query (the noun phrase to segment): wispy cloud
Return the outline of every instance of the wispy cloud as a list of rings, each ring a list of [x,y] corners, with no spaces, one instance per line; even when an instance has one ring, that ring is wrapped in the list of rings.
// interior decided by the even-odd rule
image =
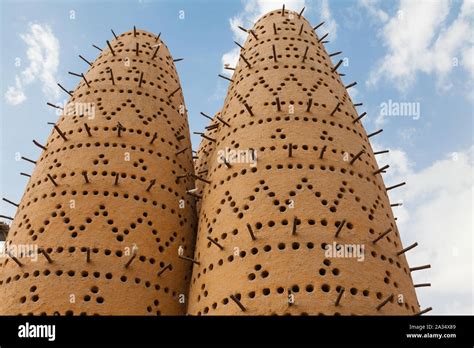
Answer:
[[[285,3],[285,8],[294,11],[300,11],[305,5],[305,0],[289,0],[280,2],[272,0],[249,0],[244,3],[244,7],[243,11],[229,19],[229,23],[233,34],[233,39],[238,42],[242,42],[246,40],[247,34],[238,28],[240,26],[246,28],[251,28],[259,17],[270,11],[283,8],[282,7]],[[224,64],[229,64],[229,66],[234,67],[237,63],[239,58],[240,50],[237,46],[229,51],[223,54],[222,61],[223,66],[222,71],[224,74],[231,75],[232,71],[224,68]]]
[[[338,26],[332,15],[329,5],[329,1],[327,0],[321,0],[320,2],[319,11],[321,18],[325,23],[325,28],[327,32],[329,32],[331,40],[335,40],[337,36],[337,30]]]
[[[27,46],[26,54],[28,61],[28,66],[19,74],[15,76],[15,85],[9,86],[5,94],[6,102],[12,105],[19,105],[27,99],[25,88],[29,85],[38,80],[41,84],[41,89],[45,96],[54,100],[59,99],[59,90],[56,84],[57,79],[56,75],[59,64],[59,42],[49,26],[30,22],[27,33],[20,34],[20,38],[24,41]]]
[[[360,0],[359,5],[365,9],[368,13],[370,16],[383,23],[384,23],[389,20],[389,15],[379,7],[380,5],[380,1],[378,0]]]
[[[397,13],[390,20],[385,21],[383,11],[377,8],[377,2],[367,1],[362,2],[369,13],[386,22],[380,34],[388,51],[371,73],[367,84],[373,86],[383,79],[387,79],[395,83],[396,87],[401,91],[407,90],[416,80],[418,72],[436,75],[439,89],[448,89],[452,86],[448,78],[449,74],[457,67],[464,68],[470,75],[470,79],[474,77],[472,49],[474,41],[472,34],[474,17],[474,3],[470,0],[465,0],[461,6],[454,21],[449,25],[445,22],[454,9],[453,3],[447,0],[433,1],[422,0],[418,1],[401,0]]]
[[[472,212],[473,206],[472,193],[474,188],[472,174],[474,170],[473,156],[474,148],[449,154],[425,168],[417,170],[406,152],[400,149],[391,149],[389,154],[379,156],[380,165],[390,164],[390,168],[383,178],[388,185],[406,181],[406,188],[390,191],[391,203],[402,202],[404,206],[393,208],[398,219],[397,224],[405,246],[417,242],[421,245],[407,255],[411,267],[431,263],[431,269],[413,273],[414,283],[432,283],[432,288],[417,290],[422,308],[433,306],[435,314],[473,314],[473,306],[471,293],[473,277],[472,252],[473,245],[472,232]],[[386,148],[375,144],[375,148]]]

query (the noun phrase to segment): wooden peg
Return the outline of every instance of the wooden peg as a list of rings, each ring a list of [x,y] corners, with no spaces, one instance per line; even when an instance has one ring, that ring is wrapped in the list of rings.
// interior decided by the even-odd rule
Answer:
[[[320,43],[330,34],[328,33],[327,33],[323,35],[318,41]]]
[[[178,257],[184,260],[192,262],[194,264],[200,265],[200,262],[192,258],[181,255],[178,255]]]
[[[135,258],[136,258],[137,254],[135,250],[132,254],[131,258],[128,261],[125,265],[125,268],[128,268]]]
[[[332,69],[331,72],[333,72],[333,73],[338,69],[341,64],[342,64],[343,60],[342,59],[340,60],[339,61]]]
[[[429,307],[427,308],[423,310],[422,310],[416,314],[414,315],[419,316],[428,312],[432,310],[433,308],[431,307]]]
[[[416,247],[418,244],[416,241],[415,243],[405,248],[398,252],[397,253],[396,255],[399,256]]]
[[[109,49],[111,52],[114,57],[115,55],[115,53],[109,41],[107,40],[106,39],[107,46],[108,44]]]
[[[313,26],[313,30],[316,30],[324,24],[325,22],[324,21],[320,23],[314,27]]]
[[[273,57],[275,64],[277,61],[277,57],[275,45],[272,45]]]
[[[406,182],[402,182],[402,183],[388,187],[387,186],[386,191],[388,191],[392,189],[400,187],[406,184]]]
[[[63,110],[63,108],[61,107],[48,102],[46,104],[49,106],[54,108]]]
[[[172,96],[176,94],[176,92],[178,92],[181,88],[181,86],[180,86],[177,88],[172,92],[171,93],[168,97],[168,99],[171,99]]]
[[[112,84],[115,85],[114,77],[113,72],[111,68],[108,68],[108,72],[110,73],[110,77],[112,81]]]
[[[288,157],[292,157],[292,154],[293,146],[291,142],[288,146]]]
[[[138,88],[139,87],[140,89],[141,85],[142,85],[144,72],[141,72],[139,80]]]
[[[54,124],[54,128],[63,139],[65,141],[67,141],[68,140],[64,133],[61,130],[56,124]]]
[[[155,50],[153,55],[151,59],[154,60],[157,54],[159,49],[161,46],[161,44],[159,44],[158,46],[157,44],[156,50]]]
[[[360,120],[365,116],[366,116],[367,112],[363,112],[363,113],[351,122],[354,124]]]
[[[335,234],[336,239],[340,233],[346,222],[346,221],[347,220],[343,219],[338,226],[337,230]]]
[[[252,229],[251,225],[247,223],[247,228],[251,237],[253,241],[257,239],[256,238]]]
[[[392,228],[390,228],[388,229],[377,237],[377,238],[372,241],[373,244],[375,244],[380,240],[390,233],[392,230]]]
[[[250,67],[251,69],[251,65],[245,57],[241,54],[240,55],[240,56],[244,61],[247,65],[249,69]]]
[[[47,149],[46,147],[42,145],[38,142],[36,140],[32,140],[33,143],[40,148],[46,151]]]
[[[416,288],[421,287],[431,287],[431,283],[421,283],[419,284],[414,284],[415,289]]]
[[[338,293],[338,294],[335,304],[336,307],[339,306],[340,302],[342,298],[343,292],[344,294],[345,288],[343,287],[341,287]]]
[[[82,56],[80,54],[79,57],[80,58],[90,66],[92,66],[92,63],[90,62]]]
[[[330,116],[333,116],[334,114],[338,109],[341,104],[341,102],[338,102],[335,107],[330,114]]]
[[[88,135],[88,136],[92,136],[90,127],[89,127],[87,123],[84,123],[84,127]]]
[[[177,156],[183,153],[187,150],[187,147],[175,153],[176,157]]]
[[[307,55],[309,48],[309,47],[307,46],[304,53],[302,61],[304,64],[306,57],[307,59]]]
[[[389,302],[394,298],[394,294],[392,294],[389,296],[382,302],[376,307],[377,311],[378,311]]]
[[[82,72],[81,75],[82,78],[85,82],[88,88],[89,86],[90,88],[90,85],[88,81]]]
[[[247,111],[248,111],[251,116],[255,116],[254,115],[250,106],[245,102],[243,103]]]
[[[111,29],[111,31],[115,39],[119,39],[118,38],[114,31]]]
[[[225,125],[225,126],[230,127],[230,124],[227,122],[223,120],[223,119],[216,115],[216,119]]]
[[[256,34],[253,30],[248,30],[254,37],[257,41],[258,39],[258,38]]]
[[[48,263],[53,263],[53,261],[50,256],[47,252],[47,251],[42,248],[38,248],[38,252],[42,254],[43,254],[43,256],[47,259]]]
[[[279,97],[276,97],[276,99],[277,111],[281,111],[281,106]]]
[[[87,247],[85,248],[86,256],[86,263],[90,263],[91,259],[90,255],[90,251],[91,251],[89,247]]]
[[[30,159],[23,156],[20,158],[31,163],[36,164],[36,161]]]
[[[156,131],[153,135],[152,140],[151,138],[150,144],[154,144],[153,143],[157,138],[157,133]]]
[[[18,259],[16,256],[12,255],[8,249],[9,248],[5,248],[5,252],[19,267],[23,267],[23,265]]]
[[[118,137],[121,137],[121,134],[122,130],[125,130],[125,127],[119,122],[117,122],[117,127]]]
[[[363,154],[365,153],[365,150],[363,149],[357,153],[351,160],[349,163],[351,164],[349,165],[353,165],[358,158]]]
[[[220,74],[217,75],[222,78],[231,82],[233,82],[235,81],[227,77]]]
[[[416,267],[413,267],[409,269],[410,271],[411,272],[419,270],[422,270],[431,268],[431,265],[429,264],[425,265]]]
[[[19,207],[19,204],[15,203],[8,199],[4,198],[2,198],[2,200],[16,207]]]
[[[243,313],[244,311],[245,313],[246,309],[243,305],[234,295],[230,295],[230,297],[239,307],[242,311]]]
[[[171,264],[169,264],[165,266],[157,273],[158,277],[159,277],[168,269],[172,270],[171,269]]]
[[[295,216],[293,220],[292,231],[292,235],[296,235],[297,224],[298,220],[296,216]]]
[[[358,82],[354,82],[344,87],[346,88],[347,89],[348,89],[358,84],[356,83]]]
[[[211,242],[218,247],[219,247],[219,249],[223,250],[224,248],[223,246],[213,239],[211,237],[207,236],[207,239]]]
[[[310,112],[313,102],[313,100],[311,97],[308,101],[306,112]]]
[[[87,171],[83,171],[82,174],[85,180],[85,183],[88,184],[89,182]]]
[[[305,8],[304,6],[300,12],[299,11],[298,18],[301,18],[302,15],[305,9]]]
[[[55,187],[59,186],[58,185],[52,176],[48,173],[47,175],[48,179],[52,182]]]
[[[66,89],[59,83],[56,84],[66,93],[70,96],[72,97],[73,96],[71,92]]]
[[[146,191],[149,192],[152,187],[156,184],[156,179],[152,179],[150,182],[149,186],[147,187]]]
[[[372,173],[374,175],[376,175],[382,172],[383,172],[391,166],[388,165],[386,165],[382,167]]]
[[[368,135],[367,134],[367,138],[369,138],[376,135],[380,134],[382,131],[383,133],[383,129],[381,129],[379,130]]]
[[[241,48],[241,50],[245,50],[245,48],[240,44],[236,41],[234,41],[235,44]]]
[[[324,145],[321,150],[319,157],[319,159],[323,159],[324,154],[327,148],[327,145]]]

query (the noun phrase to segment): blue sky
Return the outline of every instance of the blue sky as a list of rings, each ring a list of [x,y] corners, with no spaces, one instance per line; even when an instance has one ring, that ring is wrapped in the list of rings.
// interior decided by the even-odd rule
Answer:
[[[383,128],[384,132],[373,139],[374,150],[391,149],[390,155],[379,156],[379,165],[391,164],[391,168],[385,177],[386,184],[408,181],[407,187],[390,195],[393,201],[404,201],[404,206],[395,211],[404,244],[419,241],[418,251],[408,256],[411,264],[433,264],[431,269],[415,275],[416,282],[432,282],[432,289],[419,289],[421,307],[434,306],[434,313],[472,313],[473,264],[472,251],[472,227],[474,59],[473,38],[474,2],[434,0],[420,1],[285,0],[286,8],[298,11],[306,5],[305,17],[316,25],[323,20],[327,23],[318,30],[319,35],[329,32],[327,50],[331,52],[342,50],[347,63],[338,70],[345,73],[344,82],[358,81],[358,85],[350,91],[354,101],[365,103],[359,110],[369,113],[363,122],[368,132]],[[92,43],[102,48],[112,37],[111,28],[118,34],[134,27],[161,34],[174,58],[185,58],[177,64],[187,107],[191,131],[201,131],[208,121],[199,115],[200,110],[211,115],[221,108],[228,84],[216,75],[222,72],[223,63],[233,63],[235,53],[233,40],[243,42],[246,34],[236,29],[237,23],[249,28],[255,19],[269,10],[281,7],[283,1],[241,0],[74,1],[9,1],[1,0],[1,34],[2,49],[0,54],[1,90],[0,195],[16,202],[20,200],[27,181],[19,172],[32,172],[32,164],[15,160],[17,154],[36,159],[41,151],[32,144],[32,138],[44,143],[51,131],[46,122],[55,122],[58,116],[45,102],[64,103],[66,95],[54,88],[56,80],[72,91],[79,81],[67,71],[84,72],[88,66],[78,58],[78,53],[92,61],[99,55]],[[398,106],[407,103],[415,108],[405,116],[383,116],[383,107],[390,102]],[[0,206],[1,214],[14,215],[13,207],[3,202]],[[48,59],[48,66],[42,66],[35,57],[38,52]],[[193,136],[193,147],[197,149],[200,138]]]

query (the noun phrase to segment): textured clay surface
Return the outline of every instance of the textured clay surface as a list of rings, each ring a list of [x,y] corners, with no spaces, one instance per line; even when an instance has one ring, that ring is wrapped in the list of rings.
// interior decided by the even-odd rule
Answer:
[[[184,315],[187,307],[183,297],[187,295],[192,263],[178,257],[178,247],[182,246],[184,256],[192,255],[196,222],[194,199],[185,192],[195,186],[191,176],[176,178],[194,172],[187,117],[178,77],[173,60],[165,44],[156,36],[141,30],[134,30],[120,35],[110,42],[112,51],[106,44],[97,60],[91,66],[70,99],[70,105],[95,105],[95,114],[65,110],[56,124],[63,136],[57,130],[53,130],[36,165],[19,206],[6,245],[35,245],[44,249],[50,260],[41,252],[38,257],[18,256],[19,265],[11,258],[3,258],[0,264],[0,314],[121,315]]]
[[[301,16],[279,10],[268,13],[257,21],[249,34],[231,82],[220,116],[230,127],[222,123],[211,134],[216,143],[204,138],[198,152],[197,171],[207,170],[204,178],[211,183],[200,184],[201,194],[199,221],[195,257],[199,264],[194,264],[188,312],[193,315],[319,315],[412,315],[420,310],[405,254],[397,254],[403,249],[383,180],[367,135],[344,85],[328,54],[310,24]],[[229,163],[230,167],[218,159],[219,150],[256,150],[257,166],[247,163]],[[333,245],[364,247],[363,260],[325,254]],[[390,229],[378,242],[373,240]]]

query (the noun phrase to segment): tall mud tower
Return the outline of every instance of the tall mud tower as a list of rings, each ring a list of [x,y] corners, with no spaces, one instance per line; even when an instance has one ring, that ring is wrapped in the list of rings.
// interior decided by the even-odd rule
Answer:
[[[156,35],[133,29],[108,42],[95,62],[90,67],[84,75],[74,73],[81,81],[71,97],[46,144],[36,143],[43,149],[19,206],[7,239],[10,257],[2,259],[0,266],[0,314],[121,315],[172,315],[185,314],[187,293],[191,274],[191,264],[185,256],[192,256],[196,223],[194,198],[185,192],[194,187],[192,154],[186,111],[174,62],[165,44]],[[20,247],[29,248],[23,255],[14,251]]]
[[[218,121],[215,117],[211,125],[220,124],[201,144],[201,149],[212,149],[199,164],[199,170],[207,170],[202,176],[207,182],[203,188],[188,312],[193,315],[302,315],[408,315],[418,313],[419,307],[409,268],[403,249],[386,191],[399,186],[385,187],[381,174],[387,167],[379,169],[369,139],[364,129],[358,114],[337,71],[340,64],[334,65],[323,46],[325,37],[318,38],[310,24],[301,16],[290,11],[276,10],[261,17],[250,31],[241,53]]]

